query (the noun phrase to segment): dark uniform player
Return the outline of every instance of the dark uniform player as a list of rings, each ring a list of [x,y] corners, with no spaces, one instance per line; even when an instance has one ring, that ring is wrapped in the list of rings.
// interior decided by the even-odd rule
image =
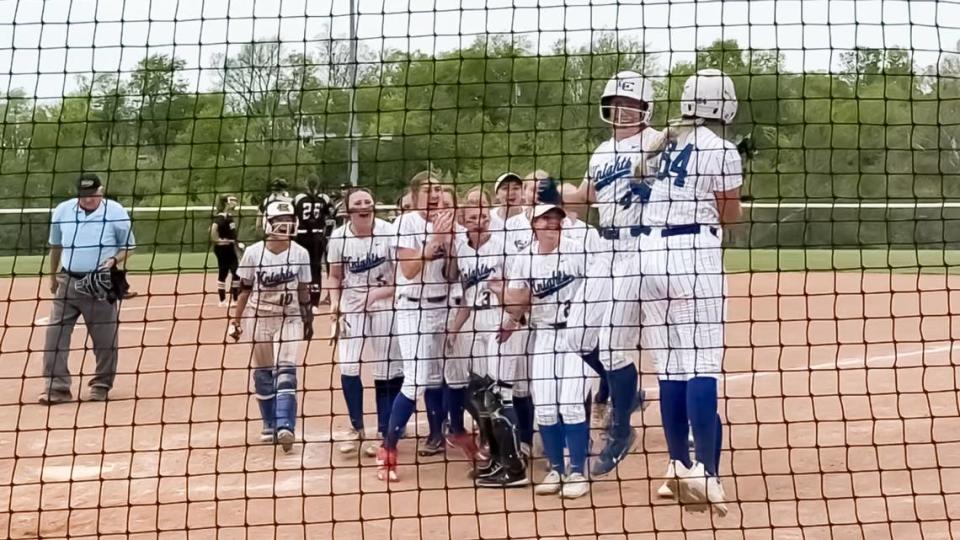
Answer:
[[[218,199],[217,211],[210,229],[210,235],[218,265],[218,294],[220,306],[226,307],[226,276],[231,275],[231,297],[236,302],[239,292],[240,281],[237,274],[238,264],[238,252],[242,250],[242,244],[237,243],[237,225],[232,214],[238,203],[237,198],[231,195],[223,195]]]
[[[314,174],[307,178],[307,191],[296,196],[293,201],[294,207],[299,224],[295,240],[300,245],[305,248],[310,256],[312,276],[313,280],[311,287],[311,304],[315,307],[320,304],[322,267],[326,265],[326,247],[328,235],[327,223],[332,217],[333,210],[329,197],[319,192],[319,180]]]

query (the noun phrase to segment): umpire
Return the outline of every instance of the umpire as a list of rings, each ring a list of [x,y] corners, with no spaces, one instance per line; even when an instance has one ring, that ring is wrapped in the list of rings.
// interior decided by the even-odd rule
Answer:
[[[50,252],[50,290],[55,295],[46,335],[43,363],[45,390],[39,399],[40,404],[50,405],[72,401],[71,378],[68,361],[72,333],[78,318],[82,315],[92,342],[96,360],[95,376],[89,381],[91,401],[105,401],[115,379],[118,357],[118,301],[126,291],[125,272],[120,271],[135,244],[129,214],[118,202],[104,199],[104,190],[99,176],[87,173],[80,176],[77,183],[77,197],[59,204],[53,211],[49,236]]]

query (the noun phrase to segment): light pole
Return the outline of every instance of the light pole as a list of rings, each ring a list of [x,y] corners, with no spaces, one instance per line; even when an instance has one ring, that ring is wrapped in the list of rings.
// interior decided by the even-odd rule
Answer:
[[[358,45],[357,40],[357,23],[358,15],[355,0],[349,0],[349,18],[350,60],[351,64],[350,71],[350,86],[349,93],[350,107],[348,121],[348,133],[350,154],[349,177],[351,186],[358,186],[359,159],[358,150],[358,134],[356,130],[356,98]]]

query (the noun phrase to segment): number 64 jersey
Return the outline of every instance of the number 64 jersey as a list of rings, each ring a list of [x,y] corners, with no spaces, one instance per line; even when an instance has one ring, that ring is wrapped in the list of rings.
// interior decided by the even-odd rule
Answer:
[[[261,241],[252,245],[245,250],[237,271],[238,276],[243,280],[252,284],[252,290],[248,305],[259,315],[273,315],[300,316],[298,294],[299,284],[310,284],[312,280],[309,253],[302,247],[292,241],[286,251],[275,253],[266,248],[265,242]]]

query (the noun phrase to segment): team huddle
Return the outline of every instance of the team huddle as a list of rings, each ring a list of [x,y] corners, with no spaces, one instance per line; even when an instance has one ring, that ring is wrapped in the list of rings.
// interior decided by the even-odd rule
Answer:
[[[493,199],[479,186],[459,195],[429,170],[414,175],[393,224],[376,217],[374,195],[366,188],[352,188],[343,199],[347,220],[327,239],[328,289],[336,328],[337,360],[351,431],[337,442],[340,452],[360,452],[376,460],[380,480],[399,481],[398,446],[422,397],[429,431],[416,450],[423,457],[457,449],[475,464],[471,472],[479,488],[506,488],[531,484],[530,453],[537,432],[550,470],[534,487],[535,494],[575,498],[589,493],[592,479],[611,474],[632,450],[638,437],[630,418],[645,402],[639,383],[640,350],[650,353],[659,381],[659,404],[670,460],[659,494],[724,515],[727,511],[719,473],[722,427],[717,410],[717,391],[724,351],[724,281],[722,261],[722,226],[740,220],[741,159],[735,145],[720,135],[737,113],[734,83],[718,70],[701,70],[684,84],[680,117],[660,131],[650,126],[654,87],[636,72],[620,72],[604,86],[599,112],[613,133],[594,153],[580,185],[565,184],[538,170],[524,177],[507,171],[494,180]],[[289,450],[295,442],[297,355],[303,340],[312,338],[311,286],[320,271],[305,248],[291,241],[298,231],[298,217],[290,201],[268,201],[262,214],[265,240],[247,248],[239,262],[237,300],[231,325],[233,337],[249,336],[253,343],[253,385],[263,418],[263,438]],[[361,364],[372,367],[378,438],[366,436]],[[599,425],[603,447],[591,456],[591,419]],[[599,227],[586,224],[588,207],[597,208]],[[477,428],[477,437],[464,421],[468,414]],[[688,439],[691,429],[694,451],[691,458]]]

